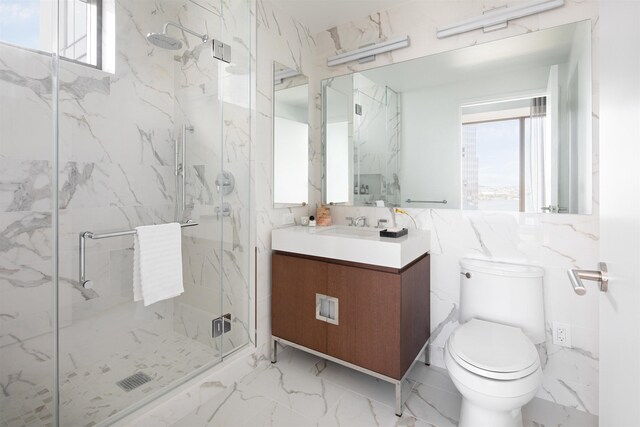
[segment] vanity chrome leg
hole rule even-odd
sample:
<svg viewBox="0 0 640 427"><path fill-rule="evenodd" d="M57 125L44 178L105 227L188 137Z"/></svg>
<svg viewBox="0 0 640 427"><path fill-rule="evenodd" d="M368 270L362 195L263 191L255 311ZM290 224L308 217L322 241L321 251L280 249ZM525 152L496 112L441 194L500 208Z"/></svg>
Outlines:
<svg viewBox="0 0 640 427"><path fill-rule="evenodd" d="M395 389L396 400L395 407L395 412L396 416L401 417L402 415L402 381L398 381L396 384Z"/></svg>
<svg viewBox="0 0 640 427"><path fill-rule="evenodd" d="M277 346L278 344L276 340L272 340L271 362L272 363L276 363L277 361Z"/></svg>
<svg viewBox="0 0 640 427"><path fill-rule="evenodd" d="M427 344L424 351L424 361L425 365L430 366L430 344Z"/></svg>

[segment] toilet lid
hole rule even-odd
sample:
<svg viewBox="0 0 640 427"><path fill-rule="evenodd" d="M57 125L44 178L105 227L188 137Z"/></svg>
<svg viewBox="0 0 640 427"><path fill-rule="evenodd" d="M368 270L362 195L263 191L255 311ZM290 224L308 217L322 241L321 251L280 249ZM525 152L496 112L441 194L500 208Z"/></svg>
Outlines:
<svg viewBox="0 0 640 427"><path fill-rule="evenodd" d="M498 379L506 379L521 378L535 371L539 365L539 358L535 347L519 328L476 319L472 319L455 330L449 339L449 349L452 356L464 367L480 375Z"/></svg>

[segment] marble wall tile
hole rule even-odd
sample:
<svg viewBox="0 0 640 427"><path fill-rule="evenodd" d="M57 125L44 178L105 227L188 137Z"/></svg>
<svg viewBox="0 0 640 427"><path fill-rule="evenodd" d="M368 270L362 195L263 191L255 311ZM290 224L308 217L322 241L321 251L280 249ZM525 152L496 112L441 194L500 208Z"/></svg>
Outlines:
<svg viewBox="0 0 640 427"><path fill-rule="evenodd" d="M272 139L273 107L273 62L277 61L310 77L315 73L314 60L315 39L307 28L269 1L257 0L256 20L258 44L258 56L256 64L256 89L255 140L252 149L252 183L255 187L254 199L255 213L255 235L254 239L257 255L255 261L256 289L255 302L257 310L257 353L267 358L270 347L270 322L271 230L282 225L282 214L293 213L299 222L299 216L306 215L315 210L315 204L310 202L310 207L273 208L273 143ZM310 201L320 200L316 195L317 186L314 177L319 169L316 163L318 158L314 145L309 145ZM310 134L314 126L314 114L309 114ZM313 99L313 85L310 85L310 100Z"/></svg>

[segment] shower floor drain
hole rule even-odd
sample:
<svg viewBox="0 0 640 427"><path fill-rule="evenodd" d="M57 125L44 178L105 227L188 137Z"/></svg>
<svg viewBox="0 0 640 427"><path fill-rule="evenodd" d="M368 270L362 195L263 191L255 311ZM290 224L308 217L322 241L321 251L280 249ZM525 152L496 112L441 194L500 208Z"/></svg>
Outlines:
<svg viewBox="0 0 640 427"><path fill-rule="evenodd" d="M152 380L152 378L146 374L142 372L138 372L124 379L117 382L116 384L122 389L127 392L131 391L148 382Z"/></svg>

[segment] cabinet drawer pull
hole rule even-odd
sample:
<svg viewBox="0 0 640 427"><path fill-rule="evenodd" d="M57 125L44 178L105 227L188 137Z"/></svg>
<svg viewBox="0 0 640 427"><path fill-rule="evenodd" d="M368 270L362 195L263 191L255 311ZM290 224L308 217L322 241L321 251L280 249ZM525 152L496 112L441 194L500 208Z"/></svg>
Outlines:
<svg viewBox="0 0 640 427"><path fill-rule="evenodd" d="M338 298L326 296L326 295L316 293L316 319L322 321L337 325L339 324L339 302Z"/></svg>

